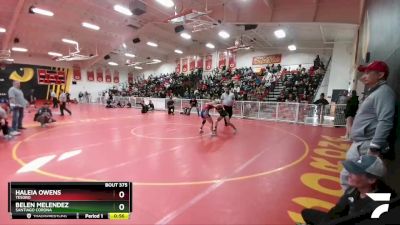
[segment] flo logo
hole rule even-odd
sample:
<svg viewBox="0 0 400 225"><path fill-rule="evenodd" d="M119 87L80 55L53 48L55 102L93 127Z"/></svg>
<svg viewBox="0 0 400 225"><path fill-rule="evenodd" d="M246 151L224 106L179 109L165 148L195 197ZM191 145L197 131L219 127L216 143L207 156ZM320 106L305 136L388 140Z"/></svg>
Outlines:
<svg viewBox="0 0 400 225"><path fill-rule="evenodd" d="M382 202L389 202L390 200L391 193L367 193L367 194L372 200ZM383 204L379 206L372 212L371 218L379 218L383 213L388 212L389 208L389 204Z"/></svg>

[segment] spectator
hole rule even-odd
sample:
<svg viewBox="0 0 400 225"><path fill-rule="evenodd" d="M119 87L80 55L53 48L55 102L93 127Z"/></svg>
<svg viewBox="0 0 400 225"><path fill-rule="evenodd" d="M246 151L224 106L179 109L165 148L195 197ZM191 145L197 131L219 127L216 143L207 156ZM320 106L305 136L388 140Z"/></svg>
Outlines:
<svg viewBox="0 0 400 225"><path fill-rule="evenodd" d="M83 93L81 90L78 95L79 101L79 103L82 103L83 97ZM107 99L107 98L106 97L106 99ZM53 108L54 108L54 107L53 106Z"/></svg>
<svg viewBox="0 0 400 225"><path fill-rule="evenodd" d="M149 100L149 104L148 105L149 111L154 111L154 105L151 100Z"/></svg>
<svg viewBox="0 0 400 225"><path fill-rule="evenodd" d="M64 110L68 112L71 116L72 114L72 112L67 108L66 107L66 103L67 99L65 91L63 90L60 96L60 110L61 116L64 116Z"/></svg>
<svg viewBox="0 0 400 225"><path fill-rule="evenodd" d="M230 92L229 88L227 87L225 87L225 92L221 95L222 105L223 105L225 110L228 114L229 116L229 120L232 117L233 113L233 107L235 100L234 94ZM225 122L225 126L228 126L227 122L224 117Z"/></svg>
<svg viewBox="0 0 400 225"><path fill-rule="evenodd" d="M43 106L43 107L40 108L35 115L34 120L35 121L39 122L41 125L41 127L45 127L47 123L51 123L56 121L52 118L52 113L49 107L49 103L47 102L45 102Z"/></svg>
<svg viewBox="0 0 400 225"><path fill-rule="evenodd" d="M384 176L385 170L382 160L375 156L371 156L363 155L358 161L346 160L343 163L344 168L349 172L348 180L349 188L345 190L344 195L339 200L335 206L327 212L323 212L315 209L304 209L302 212L302 216L305 222L310 225L319 224L324 224L336 219L342 218L348 216L354 216L369 213L383 203L372 200L367 194L370 193L391 193L392 198L395 197L395 192L380 179Z"/></svg>
<svg viewBox="0 0 400 225"><path fill-rule="evenodd" d="M329 104L329 103L325 98L325 94L323 93L320 94L320 99L319 99L312 104L316 104L318 108L317 109L318 120L321 125L324 121L325 107L325 106Z"/></svg>
<svg viewBox="0 0 400 225"><path fill-rule="evenodd" d="M148 107L145 103L144 99L139 103L137 104L141 105L142 109L141 108L141 113L143 113L143 114L148 112L149 108Z"/></svg>
<svg viewBox="0 0 400 225"><path fill-rule="evenodd" d="M34 108L36 108L36 98L34 93L34 89L32 89L30 90L29 99L29 108L28 112L30 113L31 107Z"/></svg>
<svg viewBox="0 0 400 225"><path fill-rule="evenodd" d="M70 96L70 93L68 92L66 92L66 97L67 101L66 101L68 105L71 101Z"/></svg>
<svg viewBox="0 0 400 225"><path fill-rule="evenodd" d="M10 132L10 130L8 124L7 117L7 113L0 105L0 124L2 132L3 132L4 138L8 140L12 138L12 136L15 136L20 134L21 133L16 131Z"/></svg>
<svg viewBox="0 0 400 225"><path fill-rule="evenodd" d="M200 115L199 112L198 102L197 101L195 97L194 97L190 100L189 104L190 103L189 115L190 115L192 108L196 108L198 116Z"/></svg>
<svg viewBox="0 0 400 225"><path fill-rule="evenodd" d="M323 93L320 94L320 99L319 99L312 104L320 105L324 106L329 104L329 103L325 98L325 94Z"/></svg>
<svg viewBox="0 0 400 225"><path fill-rule="evenodd" d="M355 116L353 125L351 131L351 139L353 142L346 155L346 159L356 161L363 155L369 154L379 156L382 154L387 153L389 149L389 145L387 140L392 129L393 125L395 110L395 94L386 82L389 75L389 69L386 63L382 61L375 61L366 66L360 65L358 68L359 71L364 73L360 79L368 89L367 97L365 99L358 110ZM341 173L341 184L343 189L347 189L348 185L347 181L348 173L344 168Z"/></svg>
<svg viewBox="0 0 400 225"><path fill-rule="evenodd" d="M170 114L174 115L174 99L173 101L172 97L171 95L168 101L167 100L168 114Z"/></svg>
<svg viewBox="0 0 400 225"><path fill-rule="evenodd" d="M51 93L51 97L53 104L53 108L58 108L58 101L57 96L54 90L53 89Z"/></svg>
<svg viewBox="0 0 400 225"><path fill-rule="evenodd" d="M346 124L346 132L345 136L341 137L344 138L346 140L350 140L350 136L351 130L353 123L354 118L358 109L359 103L359 102L356 90L354 90L353 89L351 98L347 101L345 112Z"/></svg>
<svg viewBox="0 0 400 225"><path fill-rule="evenodd" d="M12 130L11 135L12 135L16 134L13 132L20 130L25 129L22 124L24 115L24 109L27 105L28 103L24 97L24 95L21 89L20 88L20 82L18 81L14 81L13 83L13 87L11 87L8 91L8 95L11 108L13 114L12 125Z"/></svg>

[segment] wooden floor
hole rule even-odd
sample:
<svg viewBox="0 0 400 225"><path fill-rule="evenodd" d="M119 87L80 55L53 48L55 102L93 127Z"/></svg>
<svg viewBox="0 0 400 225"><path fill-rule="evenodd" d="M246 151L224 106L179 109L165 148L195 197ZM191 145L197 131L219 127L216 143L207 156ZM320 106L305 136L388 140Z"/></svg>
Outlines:
<svg viewBox="0 0 400 225"><path fill-rule="evenodd" d="M345 133L343 129L316 127L292 124L238 119L231 120L239 129L235 135L231 128L220 124L217 136L211 136L207 123L203 135L198 134L201 121L197 115L186 116L178 114L168 115L164 112L153 112L142 115L138 109L107 109L97 105L71 105L73 116L60 117L57 109L54 113L58 122L46 128L41 128L32 121L32 114L27 114L24 121L27 128L21 136L10 141L0 140L1 183L0 188L0 224L54 224L56 221L12 221L7 213L7 182L14 181L130 181L134 183L133 194L133 213L130 221L97 221L79 220L57 221L58 224L169 224L292 224L296 221L301 221L298 213L305 207L329 208L336 201L341 192L338 182L340 163L349 145L337 138Z"/></svg>

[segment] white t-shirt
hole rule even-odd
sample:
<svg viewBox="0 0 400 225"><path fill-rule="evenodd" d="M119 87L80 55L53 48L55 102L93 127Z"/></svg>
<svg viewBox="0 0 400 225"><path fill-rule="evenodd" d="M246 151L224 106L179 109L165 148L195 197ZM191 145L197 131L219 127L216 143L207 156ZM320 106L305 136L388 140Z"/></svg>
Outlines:
<svg viewBox="0 0 400 225"><path fill-rule="evenodd" d="M221 96L222 104L226 106L233 106L234 100L235 98L233 93L232 92L228 92L230 93L228 94L227 95L225 91Z"/></svg>

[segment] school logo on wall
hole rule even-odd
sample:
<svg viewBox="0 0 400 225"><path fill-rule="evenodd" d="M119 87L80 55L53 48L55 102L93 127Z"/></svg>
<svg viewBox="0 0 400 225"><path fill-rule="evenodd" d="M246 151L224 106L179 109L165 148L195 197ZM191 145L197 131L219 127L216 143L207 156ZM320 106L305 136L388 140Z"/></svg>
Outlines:
<svg viewBox="0 0 400 225"><path fill-rule="evenodd" d="M10 74L9 79L12 80L22 82L27 82L31 80L33 78L34 74L34 70L31 68L23 68L24 73L23 74L22 76L17 73L19 72L15 71L14 71Z"/></svg>

